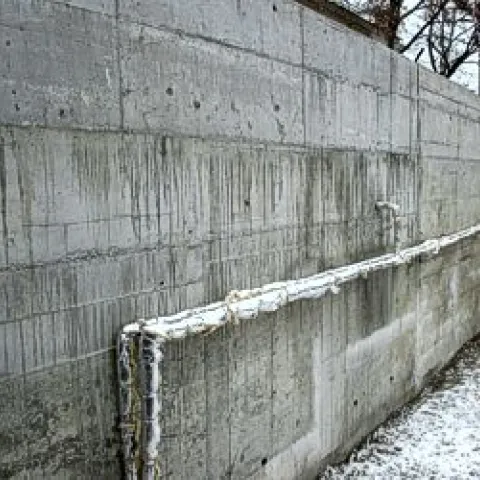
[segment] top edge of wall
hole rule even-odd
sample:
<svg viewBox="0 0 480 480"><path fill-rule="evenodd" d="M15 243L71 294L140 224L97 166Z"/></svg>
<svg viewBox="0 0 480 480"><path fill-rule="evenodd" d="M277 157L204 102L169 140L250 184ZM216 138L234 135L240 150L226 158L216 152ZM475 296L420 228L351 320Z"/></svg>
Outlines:
<svg viewBox="0 0 480 480"><path fill-rule="evenodd" d="M0 8L0 67L5 73L0 83L0 123L12 125L37 125L62 128L81 128L114 131L136 131L197 136L237 138L294 145L319 145L347 147L352 143L333 136L326 144L320 134L327 127L317 102L330 93L341 99L362 97L362 111L371 110L371 124L384 122L374 112L390 108L384 100L379 110L374 109L375 97L396 94L411 98L416 95L418 79L420 89L474 108L480 108L480 100L468 90L425 69L377 41L295 2L286 0L254 2L243 0L163 0L39 0L33 3L25 0L5 0ZM350 136L364 136L369 148L375 146L376 130L364 131L364 123L359 122ZM308 90L318 78L327 80L326 92Z"/></svg>

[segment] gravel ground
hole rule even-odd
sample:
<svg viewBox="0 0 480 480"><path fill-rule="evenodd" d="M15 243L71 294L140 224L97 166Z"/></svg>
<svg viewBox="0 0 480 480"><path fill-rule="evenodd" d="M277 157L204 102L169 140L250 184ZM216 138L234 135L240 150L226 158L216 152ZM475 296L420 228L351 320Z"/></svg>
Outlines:
<svg viewBox="0 0 480 480"><path fill-rule="evenodd" d="M443 372L438 375L415 402L403 408L397 416L378 429L358 450L352 453L348 461L334 467L329 467L320 478L327 479L480 479L480 336L466 344L466 345Z"/></svg>

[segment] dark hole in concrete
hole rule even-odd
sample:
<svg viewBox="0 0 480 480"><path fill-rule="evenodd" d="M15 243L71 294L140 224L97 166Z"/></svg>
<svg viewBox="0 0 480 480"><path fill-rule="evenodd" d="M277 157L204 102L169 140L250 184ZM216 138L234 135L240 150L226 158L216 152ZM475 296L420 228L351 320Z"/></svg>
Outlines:
<svg viewBox="0 0 480 480"><path fill-rule="evenodd" d="M166 90L167 95L171 96L173 95L173 91L172 87L168 87Z"/></svg>
<svg viewBox="0 0 480 480"><path fill-rule="evenodd" d="M390 376L390 382L393 382L394 378L394 376Z"/></svg>
<svg viewBox="0 0 480 480"><path fill-rule="evenodd" d="M296 419L296 427L299 427L300 423L300 420L298 419Z"/></svg>
<svg viewBox="0 0 480 480"><path fill-rule="evenodd" d="M250 205L250 201L246 199L245 201L244 199L244 205L247 207L251 206Z"/></svg>
<svg viewBox="0 0 480 480"><path fill-rule="evenodd" d="M65 115L65 111L63 108L59 110L59 115L62 119Z"/></svg>
<svg viewBox="0 0 480 480"><path fill-rule="evenodd" d="M12 90L12 94L15 95L16 95L16 90L14 90L16 89Z"/></svg>
<svg viewBox="0 0 480 480"><path fill-rule="evenodd" d="M275 112L278 112L280 110L280 106L277 104L275 104L274 108Z"/></svg>
<svg viewBox="0 0 480 480"><path fill-rule="evenodd" d="M10 46L11 45L11 41L9 40L6 41L6 46Z"/></svg>
<svg viewBox="0 0 480 480"><path fill-rule="evenodd" d="M197 100L195 100L194 103L194 108L198 110L199 109L201 105L199 101Z"/></svg>
<svg viewBox="0 0 480 480"><path fill-rule="evenodd" d="M355 407L356 406L358 405L358 401L356 398L353 403Z"/></svg>
<svg viewBox="0 0 480 480"><path fill-rule="evenodd" d="M188 234L192 234L193 232L193 230L189 229L188 232Z"/></svg>
<svg viewBox="0 0 480 480"><path fill-rule="evenodd" d="M265 466L267 464L268 460L265 456L261 461L262 466Z"/></svg>
<svg viewBox="0 0 480 480"><path fill-rule="evenodd" d="M20 107L19 107L18 103L15 103L15 109L16 111L20 111Z"/></svg>
<svg viewBox="0 0 480 480"><path fill-rule="evenodd" d="M160 281L160 285L163 286L164 285L164 281Z"/></svg>
<svg viewBox="0 0 480 480"><path fill-rule="evenodd" d="M244 460L244 456L243 452L240 456L240 462L243 462Z"/></svg>
<svg viewBox="0 0 480 480"><path fill-rule="evenodd" d="M274 12L277 12L277 7L274 3L273 6L274 7L272 7Z"/></svg>

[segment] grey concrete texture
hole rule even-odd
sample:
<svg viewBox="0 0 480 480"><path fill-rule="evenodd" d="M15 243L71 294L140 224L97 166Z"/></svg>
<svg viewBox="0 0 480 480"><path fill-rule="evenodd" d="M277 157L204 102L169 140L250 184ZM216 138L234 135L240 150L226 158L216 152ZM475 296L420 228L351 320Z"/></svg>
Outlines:
<svg viewBox="0 0 480 480"><path fill-rule="evenodd" d="M222 136L254 138L281 143L302 144L304 136L302 117L302 72L301 68L217 44L148 27L122 23L120 29L122 44L121 66L125 93L123 101L125 127L136 130L176 132L202 136Z"/></svg>
<svg viewBox="0 0 480 480"><path fill-rule="evenodd" d="M161 373L163 381L159 393L162 403L162 413L159 419L163 435L160 450L160 478L313 479L326 463L341 460L353 446L397 408L417 394L430 376L449 360L464 342L479 331L477 290L480 261L475 255L479 250L478 241L467 241L452 248L441 257L379 272L351 283L337 295L292 304L272 314L263 314L259 318L223 328L211 334L168 343ZM473 278L466 272L477 272Z"/></svg>
<svg viewBox="0 0 480 480"><path fill-rule="evenodd" d="M2 424L2 434L9 439L24 421L25 437L2 444L2 470L6 477L21 478L25 473L53 478L71 475L88 479L91 458L95 468L114 479L119 467L113 452L119 447L116 432L116 410L111 351L120 326L136 318L170 313L223 298L231 289L259 286L269 281L301 277L328 267L379 254L394 246L389 219L381 219L373 206L376 199L398 194L405 212L410 212L412 236L416 225L415 200L403 194L408 188L401 182L414 179L414 164L404 155L324 149L295 149L277 145L268 146L143 134L100 133L38 128L1 127L2 228L2 265L0 273L0 363L3 386L8 393L3 414L8 416L9 405L19 401L32 378L34 394L39 401L28 406L18 420ZM77 416L84 402L95 404L108 426L87 431ZM51 382L65 383L65 371L70 372L69 383L73 388L83 381L81 404L71 391L52 391ZM62 451L67 422L73 422L69 438L76 450L73 459L61 460L55 452ZM92 370L80 367L93 362L111 376L94 382ZM46 419L48 431L25 421L25 415ZM56 407L65 413L60 422L50 417ZM85 448L85 444L109 446L106 450ZM41 463L41 468L26 461L27 455ZM49 437L49 449L42 443L44 436Z"/></svg>
<svg viewBox="0 0 480 480"><path fill-rule="evenodd" d="M2 123L135 130L199 136L230 137L291 144L389 150L407 153L417 150L420 139L415 123L421 111L427 108L422 142L425 153L438 147L437 134L441 136L448 116L447 100L456 105L453 120L447 122L454 130L465 116L473 120L480 107L478 99L375 43L287 0L274 3L230 0L210 2L162 1L101 0L41 1L7 0L1 10L4 62ZM443 104L432 105L431 96L444 99ZM454 141L445 137L442 146L446 148Z"/></svg>
<svg viewBox="0 0 480 480"><path fill-rule="evenodd" d="M78 478L121 478L121 465L118 459L118 441L115 427L117 414L116 404L115 373L113 352L105 352L89 358L80 359L74 363L59 362L56 366L40 370L23 377L4 377L0 379L1 398L0 403L1 439L0 444L2 459L0 463L0 478L11 479L40 478L60 480Z"/></svg>
<svg viewBox="0 0 480 480"><path fill-rule="evenodd" d="M5 186L3 198L1 266L8 269L17 266L42 265L122 253L126 255L145 249L155 249L157 255L177 259L176 275L188 275L188 282L195 282L220 257L250 261L261 252L287 255L280 263L285 271L273 276L285 279L307 274L298 264L314 259L329 266L357 260L392 246L390 222L379 215L375 208L375 200L391 199L399 204L408 226L415 227L417 202L415 189L409 188L416 180L416 163L403 154L326 149L293 149L273 145L267 148L259 145L151 135L85 132L62 130L5 127L0 130L0 166ZM240 274L238 279L228 282L218 295L222 296L242 278L247 283L249 275ZM252 279L244 287L259 285L271 278L268 272L266 278ZM79 293L81 301L87 301L91 294ZM408 235L408 242L416 241L413 229ZM318 264L313 266L314 272L322 267Z"/></svg>
<svg viewBox="0 0 480 480"><path fill-rule="evenodd" d="M387 49L290 2L221 1L215 2L100 0L48 1L6 0L0 4L0 389L0 472L0 478L91 478L92 471L104 478L119 478L116 389L112 359L115 339L120 327L138 318L161 315L223 299L229 291L304 276L394 249L393 219L374 210L376 200L389 200L400 205L402 246L479 223L478 98L395 55ZM207 339L191 339L185 355L200 351L190 367L171 360L171 374L193 391L180 400L174 386L170 394L177 410L163 421L183 424L181 434L165 446L166 470L181 468L180 477L217 478L221 471L261 478L264 472L276 472L273 457L292 475L318 467L318 441L304 440L318 411L312 377L324 360L322 390L336 392L325 398L320 456L330 453L348 438L357 438L381 416L365 404L355 410L341 403L346 388L359 389L366 383L378 391L379 413L407 397L411 366L406 359L414 344L419 379L473 333L478 306L471 292L478 286L475 243L468 242L454 255L421 266L422 271L439 266L428 282L436 288L435 275L449 275L460 283L455 311L426 294L418 310L409 304L420 274L394 272L377 284L368 282L372 306L365 306L357 287L339 297L348 303L309 305L236 328L230 327ZM385 376L380 359L371 362L372 374L354 366L345 377L348 362L367 363L344 355L346 342L374 352L365 339L402 315L416 319L420 310L427 319L404 337L392 335L399 344L374 354L384 361L396 351L394 391L375 387ZM340 334L328 333L318 349L298 322L315 323L316 334L338 327ZM216 415L232 393L232 434L227 417ZM306 456L291 449L296 440L313 446ZM268 380L279 385L275 405L269 397ZM345 305L360 313L359 324L349 317ZM186 449L192 454L181 466L174 463ZM204 475L195 474L194 462L202 460ZM423 338L434 327L437 344ZM347 411L349 426L336 420ZM448 299L458 290L445 286ZM169 352L181 351L182 345L171 345ZM288 416L290 405L299 412Z"/></svg>
<svg viewBox="0 0 480 480"><path fill-rule="evenodd" d="M4 0L0 7L0 52L1 64L0 95L1 123L58 126L82 126L90 128L119 128L121 119L116 25L113 18L94 12L72 7L67 4L45 0L34 2L19 0Z"/></svg>
<svg viewBox="0 0 480 480"><path fill-rule="evenodd" d="M122 20L165 30L181 31L190 37L196 37L236 47L297 65L301 65L302 51L301 17L302 8L294 2L282 0L278 2L243 0L214 0L207 2L196 0L187 2L170 0L159 2L152 0L120 0L119 5L119 13Z"/></svg>

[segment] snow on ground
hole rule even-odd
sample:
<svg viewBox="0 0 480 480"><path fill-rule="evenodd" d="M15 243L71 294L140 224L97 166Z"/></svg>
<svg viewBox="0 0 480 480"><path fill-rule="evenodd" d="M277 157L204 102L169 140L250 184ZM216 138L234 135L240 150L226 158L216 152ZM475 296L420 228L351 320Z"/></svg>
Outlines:
<svg viewBox="0 0 480 480"><path fill-rule="evenodd" d="M399 415L377 430L361 448L352 454L348 462L334 467L329 467L321 479L460 479L480 479L480 337L467 344L449 367L437 377L416 402L402 409Z"/></svg>

